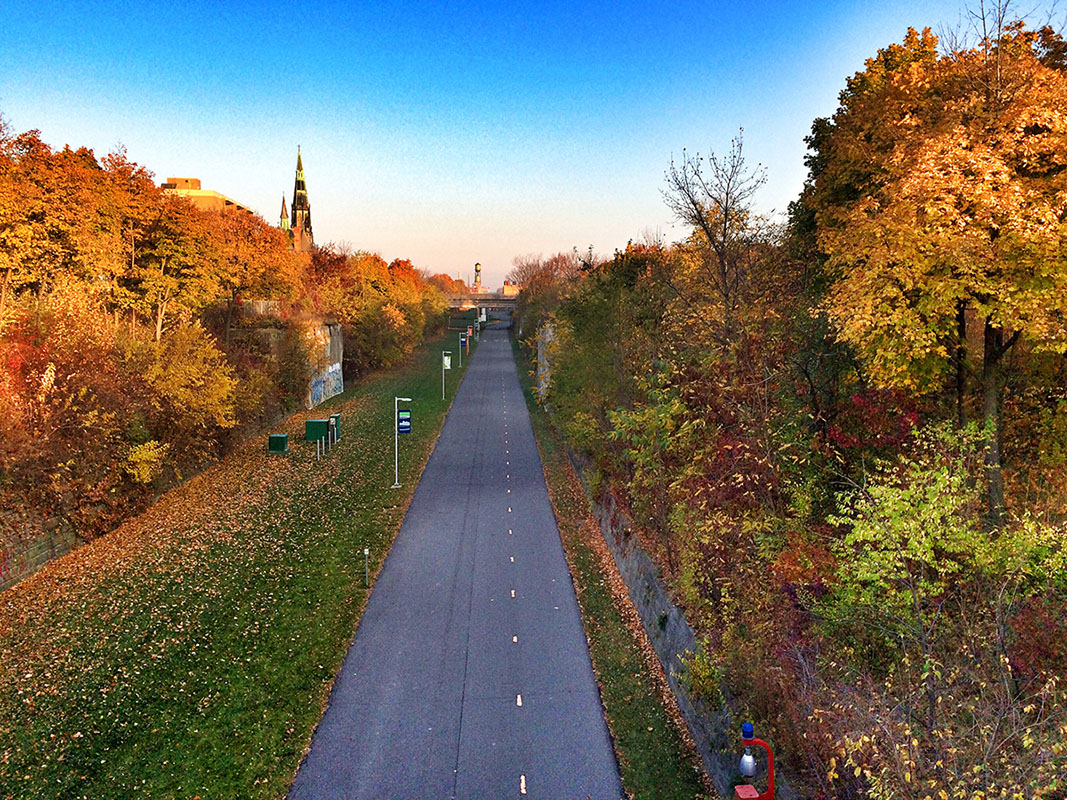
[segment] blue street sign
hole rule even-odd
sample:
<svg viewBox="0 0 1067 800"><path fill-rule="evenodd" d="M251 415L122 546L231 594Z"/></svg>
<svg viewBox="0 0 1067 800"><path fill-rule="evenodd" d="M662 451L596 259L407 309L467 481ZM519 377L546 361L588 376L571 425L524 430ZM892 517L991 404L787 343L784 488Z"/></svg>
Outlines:
<svg viewBox="0 0 1067 800"><path fill-rule="evenodd" d="M398 409L397 416L397 429L398 433L411 433L411 411L408 409Z"/></svg>

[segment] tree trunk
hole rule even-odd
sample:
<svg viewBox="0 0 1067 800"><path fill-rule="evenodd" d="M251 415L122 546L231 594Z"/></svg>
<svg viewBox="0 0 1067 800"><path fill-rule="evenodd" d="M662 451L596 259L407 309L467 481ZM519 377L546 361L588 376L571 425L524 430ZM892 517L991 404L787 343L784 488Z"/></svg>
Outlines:
<svg viewBox="0 0 1067 800"><path fill-rule="evenodd" d="M964 405L966 389L965 356L967 342L966 329L966 304L961 300L957 305L957 338L955 358L956 374L955 388L956 392L956 408L957 428L962 429L965 424L965 412Z"/></svg>
<svg viewBox="0 0 1067 800"><path fill-rule="evenodd" d="M45 279L43 276L38 287L36 299L35 321L36 343L40 343L41 329L42 306L44 301L45 285Z"/></svg>
<svg viewBox="0 0 1067 800"><path fill-rule="evenodd" d="M225 331L225 347L228 353L231 340L231 331L233 310L236 302L236 298L235 293L231 293L227 303Z"/></svg>
<svg viewBox="0 0 1067 800"><path fill-rule="evenodd" d="M983 381L983 414L985 445L985 455L984 459L987 489L987 524L991 531L1002 527L1005 514L1004 486L1002 473L999 429L1000 425L1000 361L1006 349L1003 343L1003 332L993 326L987 317L984 328Z"/></svg>
<svg viewBox="0 0 1067 800"><path fill-rule="evenodd" d="M5 271L2 287L0 287L0 321L2 321L6 307L8 290L10 279L11 267L8 267Z"/></svg>

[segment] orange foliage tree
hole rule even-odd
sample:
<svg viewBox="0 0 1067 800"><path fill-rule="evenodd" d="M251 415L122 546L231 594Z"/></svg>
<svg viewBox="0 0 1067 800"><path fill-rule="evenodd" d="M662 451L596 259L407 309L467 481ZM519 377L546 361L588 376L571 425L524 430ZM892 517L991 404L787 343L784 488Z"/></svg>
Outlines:
<svg viewBox="0 0 1067 800"><path fill-rule="evenodd" d="M1019 340L1032 349L1065 352L1067 342L1067 231L1062 222L1067 210L1067 76L1061 64L1046 57L1058 40L1049 30L1034 32L1017 25L1004 28L975 47L939 56L936 36L910 30L904 42L881 51L842 93L840 110L816 134L819 168L812 197L821 229L819 238L833 283L824 306L843 338L859 350L872 377L883 385L919 390L933 389L957 357L957 382L962 392L964 358L981 365L982 415L987 430L985 451L988 515L992 526L1003 525L1005 504L999 440L1003 357ZM966 321L972 314L982 329L981 345L970 355Z"/></svg>

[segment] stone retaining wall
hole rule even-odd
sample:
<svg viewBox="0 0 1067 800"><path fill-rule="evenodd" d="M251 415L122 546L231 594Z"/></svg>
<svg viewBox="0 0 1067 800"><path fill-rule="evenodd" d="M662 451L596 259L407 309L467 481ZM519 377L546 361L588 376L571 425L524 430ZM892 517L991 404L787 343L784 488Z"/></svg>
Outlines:
<svg viewBox="0 0 1067 800"><path fill-rule="evenodd" d="M740 720L735 720L727 704L722 708L713 708L703 700L692 696L686 682L683 657L696 651L698 646L696 637L682 610L673 602L661 579L659 569L641 546L628 520L610 495L603 502L591 501L603 535L659 659L708 774L720 795L732 796L734 782L739 778L738 764L743 751L740 740ZM793 800L797 797L780 774L776 774L776 795L779 800ZM762 751L756 755L762 767L764 760ZM581 468L576 464L576 469L581 475Z"/></svg>

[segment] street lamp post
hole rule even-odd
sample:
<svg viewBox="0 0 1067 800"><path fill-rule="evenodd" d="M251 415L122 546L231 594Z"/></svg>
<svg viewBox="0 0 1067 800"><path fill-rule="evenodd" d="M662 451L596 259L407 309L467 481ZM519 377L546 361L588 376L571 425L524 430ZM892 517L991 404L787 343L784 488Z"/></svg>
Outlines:
<svg viewBox="0 0 1067 800"><path fill-rule="evenodd" d="M445 371L451 368L450 359L451 355L451 351L442 351L442 400L446 400L445 387Z"/></svg>
<svg viewBox="0 0 1067 800"><path fill-rule="evenodd" d="M774 758L773 753L769 745L761 739L754 737L754 728L752 723L744 723L742 727L742 743L745 747L745 752L740 761L740 772L744 778L753 779L757 771L757 763L751 752L751 745L760 745L766 751L768 759L768 788L765 792L761 793L751 784L738 785L734 787L734 800L774 800L775 795L774 780Z"/></svg>
<svg viewBox="0 0 1067 800"><path fill-rule="evenodd" d="M400 401L410 402L411 398L394 396L394 414L393 418L394 436L394 460L395 476L392 488L400 488L398 465L399 429L398 419L399 405Z"/></svg>

